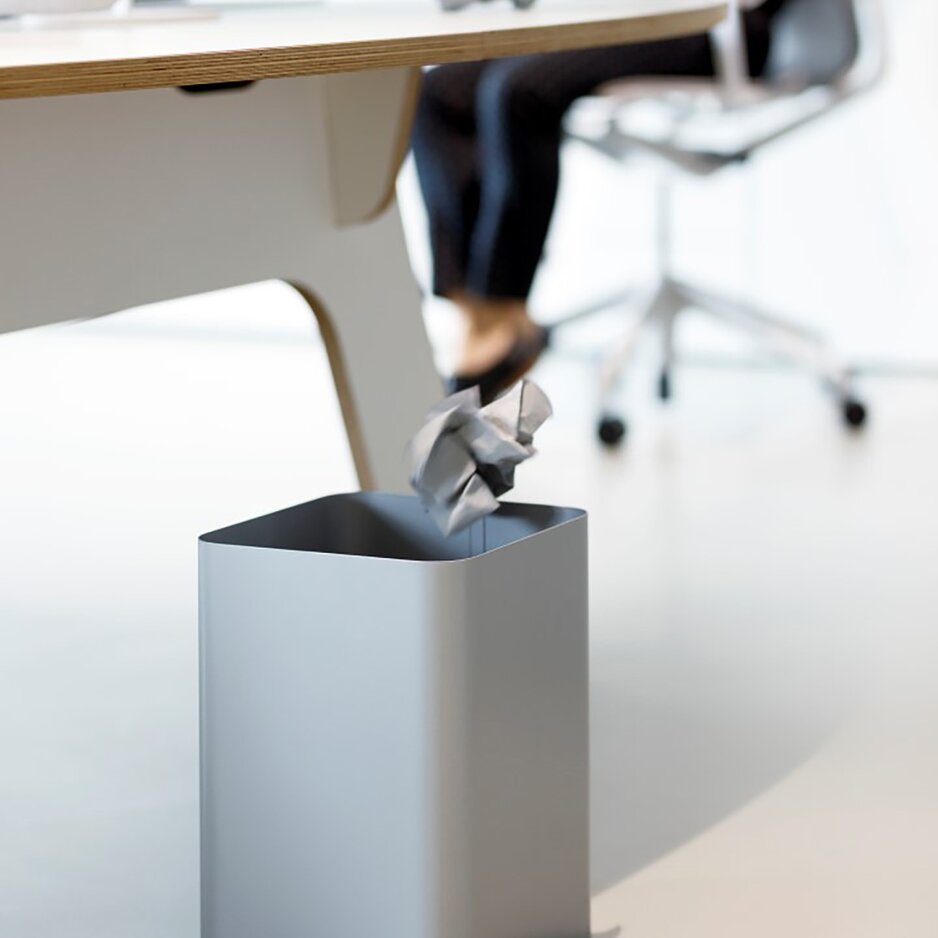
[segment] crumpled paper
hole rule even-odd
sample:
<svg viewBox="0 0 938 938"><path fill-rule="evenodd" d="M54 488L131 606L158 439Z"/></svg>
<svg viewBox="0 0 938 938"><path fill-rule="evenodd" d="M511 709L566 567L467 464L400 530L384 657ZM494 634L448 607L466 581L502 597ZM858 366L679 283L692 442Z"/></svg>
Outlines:
<svg viewBox="0 0 938 938"><path fill-rule="evenodd" d="M426 423L410 442L409 451L412 484L444 535L454 534L498 509L498 497L513 489L516 467L537 453L533 445L534 432L553 414L551 404L539 385L525 379L490 404L480 408L479 388L472 388L447 397L428 414Z"/></svg>

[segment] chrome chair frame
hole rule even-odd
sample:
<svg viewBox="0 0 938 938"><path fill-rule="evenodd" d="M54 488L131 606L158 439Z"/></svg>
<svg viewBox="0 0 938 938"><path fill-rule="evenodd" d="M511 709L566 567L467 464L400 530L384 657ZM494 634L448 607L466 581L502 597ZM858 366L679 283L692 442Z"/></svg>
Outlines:
<svg viewBox="0 0 938 938"><path fill-rule="evenodd" d="M845 424L852 429L864 426L868 412L854 391L849 370L831 353L815 331L744 300L695 286L673 272L672 175L675 170L697 177L707 177L727 167L744 163L768 145L822 119L844 104L876 86L886 69L885 32L881 0L853 0L858 33L858 54L850 67L833 81L819 85L792 73L772 82L747 77L745 41L738 0L731 0L730 17L712 36L718 71L716 79L665 79L615 82L602 88L571 115L566 134L619 163L639 155L651 157L660 168L656 217L657 274L650 288L624 291L565 318L558 326L615 305L638 306L638 313L601 366L599 437L608 446L620 443L627 428L612 401L641 337L651 330L659 334L661 353L658 393L664 401L671 397L675 353L675 325L680 314L692 309L752 336L767 352L816 376L837 401ZM748 118L771 117L731 145L716 148L695 143L693 129L701 119L745 128ZM638 101L658 102L666 117L667 133L657 138L636 133L624 126L623 115ZM577 120L588 110L588 120Z"/></svg>

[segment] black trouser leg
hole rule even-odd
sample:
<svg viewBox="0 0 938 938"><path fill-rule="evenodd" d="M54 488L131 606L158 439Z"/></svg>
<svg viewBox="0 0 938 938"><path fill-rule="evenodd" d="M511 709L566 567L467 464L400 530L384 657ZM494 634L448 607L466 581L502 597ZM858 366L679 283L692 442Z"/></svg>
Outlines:
<svg viewBox="0 0 938 938"><path fill-rule="evenodd" d="M710 76L715 69L708 35L699 35L657 42L512 58L492 62L442 66L426 75L413 137L418 172L429 215L434 266L434 292L443 295L460 288L484 297L526 299L540 261L556 199L563 117L572 103L610 80L642 76ZM755 13L748 18L752 71L761 70L767 48L767 21Z"/></svg>
<svg viewBox="0 0 938 938"><path fill-rule="evenodd" d="M433 267L433 292L442 297L457 289L465 289L470 240L475 227L479 205L480 171L476 131L475 90L487 63L460 63L437 68L424 74L412 136L412 146L420 185L428 216Z"/></svg>

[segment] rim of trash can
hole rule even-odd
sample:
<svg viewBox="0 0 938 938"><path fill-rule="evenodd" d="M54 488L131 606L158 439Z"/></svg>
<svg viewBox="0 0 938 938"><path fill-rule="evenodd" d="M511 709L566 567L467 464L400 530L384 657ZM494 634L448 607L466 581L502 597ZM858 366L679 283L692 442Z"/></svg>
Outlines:
<svg viewBox="0 0 938 938"><path fill-rule="evenodd" d="M463 564L486 557L578 521L588 519L588 511L579 508L536 503L502 502L498 511L484 520L505 518L504 509L537 512L550 512L559 516L556 521L540 529L528 532L517 538L490 548L483 547L464 556L423 558L419 557L393 556L355 551L315 549L260 542L261 538L255 536L255 543L246 542L245 531L279 516L283 516L301 509L334 501L351 500L360 504L398 500L419 503L420 499L414 495L395 493L358 491L332 494L289 506L199 535L199 543L249 550L268 550L319 556L334 556L360 560L414 564L423 566ZM444 541L455 545L457 540L483 536L474 525Z"/></svg>

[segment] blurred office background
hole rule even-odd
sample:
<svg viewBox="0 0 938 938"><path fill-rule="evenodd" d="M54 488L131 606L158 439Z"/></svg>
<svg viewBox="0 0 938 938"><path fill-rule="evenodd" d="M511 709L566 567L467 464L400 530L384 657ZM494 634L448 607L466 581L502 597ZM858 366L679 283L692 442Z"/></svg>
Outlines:
<svg viewBox="0 0 938 938"><path fill-rule="evenodd" d="M887 73L875 92L760 151L758 160L702 181L677 173L674 219L678 271L684 278L736 292L800 317L831 337L831 344L859 367L933 365L936 357L923 332L934 326L931 279L932 231L938 188L929 177L938 147L938 122L929 116L931 89L938 87L938 64L929 49L938 24L938 8L922 0L883 0L887 15ZM656 170L647 161L635 160L625 172L605 157L574 143L566 149L560 202L544 265L537 281L532 306L543 320L553 321L586 302L606 296L627 282L648 278L655 262L654 224ZM403 207L411 234L417 271L425 281L428 262L422 238L423 217L412 174L405 172ZM708 330L689 322L688 350L703 351L729 348ZM432 303L431 323L444 354L452 318ZM577 348L594 345L584 337Z"/></svg>
<svg viewBox="0 0 938 938"><path fill-rule="evenodd" d="M626 938L740 938L801 935L839 938L932 938L938 931L938 505L938 318L933 291L934 220L938 215L937 6L930 0L889 0L890 68L881 88L735 172L679 186L676 206L680 270L803 316L861 369L860 387L872 410L863 435L845 434L824 397L802 375L755 361L744 343L688 318L679 340L690 363L678 373L678 397L665 409L653 398L651 365L641 357L627 391L632 433L620 452L602 451L593 433L593 359L621 323L613 311L563 339L536 371L558 410L539 442L541 455L520 473L517 498L583 505L591 510L592 619L593 879L597 930L623 924ZM198 902L195 538L203 530L356 485L324 353L304 305L282 284L263 284L122 313L99 321L0 337L0 747L0 934L23 938L195 938ZM546 320L647 272L652 260L650 171L619 169L574 144L567 150L561 202L534 304ZM425 275L426 251L411 167L401 178L401 199L418 276ZM426 317L444 365L453 328L445 310L431 302Z"/></svg>

